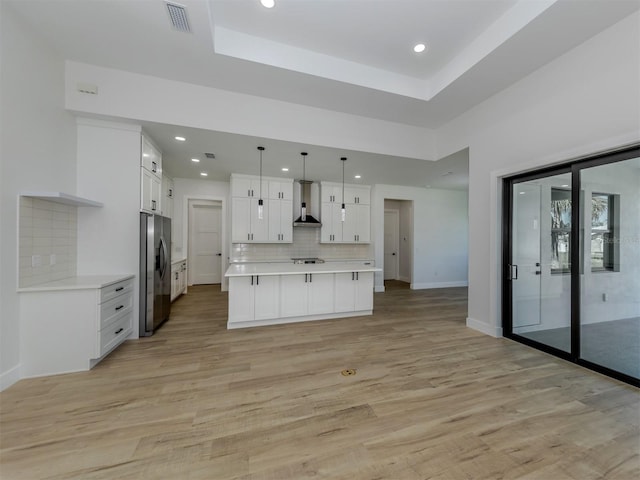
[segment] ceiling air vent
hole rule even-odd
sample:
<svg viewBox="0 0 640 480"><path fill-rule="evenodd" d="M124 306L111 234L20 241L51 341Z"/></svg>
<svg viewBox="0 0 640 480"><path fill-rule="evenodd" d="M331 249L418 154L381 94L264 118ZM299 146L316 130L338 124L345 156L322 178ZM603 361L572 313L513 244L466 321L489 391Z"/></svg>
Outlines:
<svg viewBox="0 0 640 480"><path fill-rule="evenodd" d="M187 16L186 8L183 6L178 4L166 2L167 10L172 24L175 29L179 31L184 32L190 33L191 31Z"/></svg>
<svg viewBox="0 0 640 480"><path fill-rule="evenodd" d="M206 151L204 155L207 156L205 157L211 159L215 159L215 154L213 153L208 153Z"/></svg>

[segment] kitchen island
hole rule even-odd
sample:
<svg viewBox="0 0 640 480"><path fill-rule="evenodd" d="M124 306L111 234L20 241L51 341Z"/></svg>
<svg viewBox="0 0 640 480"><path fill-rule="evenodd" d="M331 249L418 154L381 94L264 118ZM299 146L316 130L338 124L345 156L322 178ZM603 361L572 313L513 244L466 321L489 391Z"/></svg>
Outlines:
<svg viewBox="0 0 640 480"><path fill-rule="evenodd" d="M229 304L228 329L365 315L371 315L373 311L373 273L382 269L373 267L373 261L362 261L334 262L307 264L279 263L242 263L232 264L224 275L229 278Z"/></svg>

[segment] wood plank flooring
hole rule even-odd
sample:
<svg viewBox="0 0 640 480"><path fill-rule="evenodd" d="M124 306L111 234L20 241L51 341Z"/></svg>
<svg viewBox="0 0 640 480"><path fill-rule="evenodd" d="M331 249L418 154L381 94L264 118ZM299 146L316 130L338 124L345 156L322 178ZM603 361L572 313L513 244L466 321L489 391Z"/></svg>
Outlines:
<svg viewBox="0 0 640 480"><path fill-rule="evenodd" d="M205 479L209 480L298 479L538 479L542 480L635 479L640 477L639 390L506 339L493 339L465 327L466 289L411 291L391 282L385 294L375 294L374 316L226 331L227 300L217 287L194 287L173 305L172 318L153 337L127 342L90 372L23 380L0 394L0 478L5 479ZM340 371L349 368L358 370L356 376L342 376Z"/></svg>

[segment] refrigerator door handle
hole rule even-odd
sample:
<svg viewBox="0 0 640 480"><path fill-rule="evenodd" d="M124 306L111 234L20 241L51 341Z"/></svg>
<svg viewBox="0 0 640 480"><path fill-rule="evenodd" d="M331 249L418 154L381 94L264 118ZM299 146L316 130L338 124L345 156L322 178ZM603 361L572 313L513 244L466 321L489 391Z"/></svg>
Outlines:
<svg viewBox="0 0 640 480"><path fill-rule="evenodd" d="M160 277L163 279L167 270L167 261L168 257L166 247L166 243L162 237L160 239L161 254L160 263Z"/></svg>

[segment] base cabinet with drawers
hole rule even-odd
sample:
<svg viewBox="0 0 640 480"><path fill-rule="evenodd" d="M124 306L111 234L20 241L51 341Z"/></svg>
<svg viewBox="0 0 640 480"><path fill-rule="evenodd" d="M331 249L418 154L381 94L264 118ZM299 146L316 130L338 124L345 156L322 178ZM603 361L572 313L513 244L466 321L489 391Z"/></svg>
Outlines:
<svg viewBox="0 0 640 480"><path fill-rule="evenodd" d="M21 343L22 358L21 373L22 377L31 377L89 370L125 340L133 332L134 276L80 276L20 289Z"/></svg>

